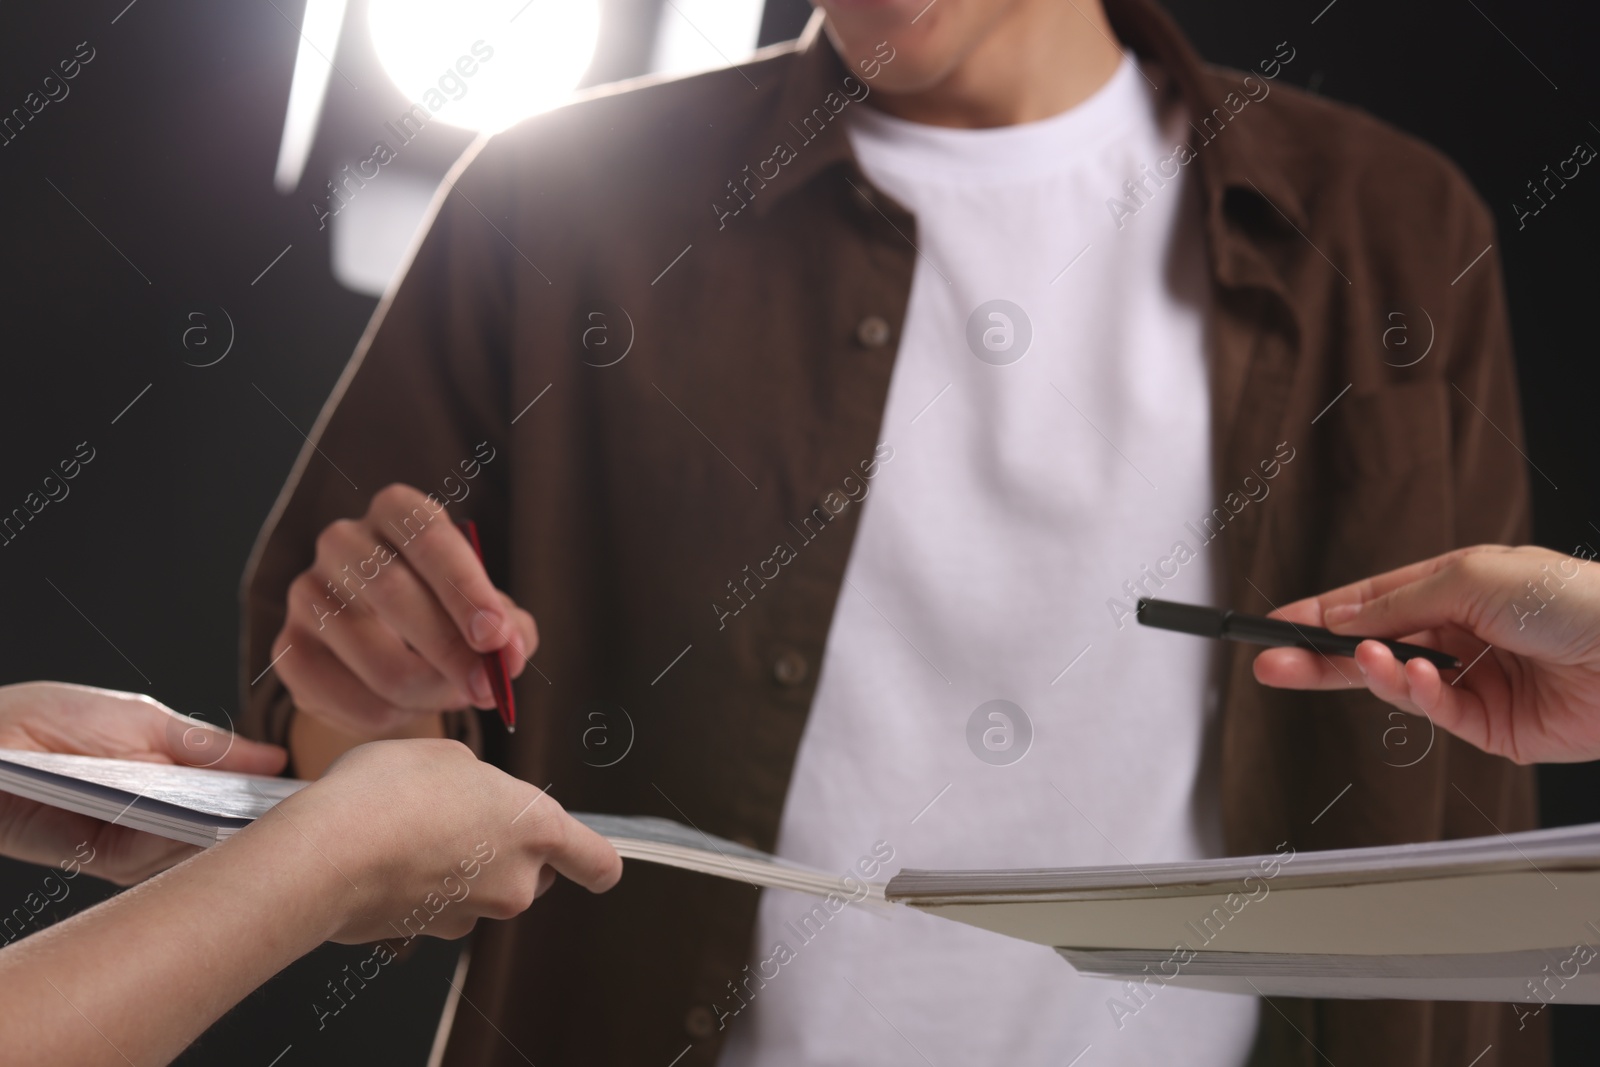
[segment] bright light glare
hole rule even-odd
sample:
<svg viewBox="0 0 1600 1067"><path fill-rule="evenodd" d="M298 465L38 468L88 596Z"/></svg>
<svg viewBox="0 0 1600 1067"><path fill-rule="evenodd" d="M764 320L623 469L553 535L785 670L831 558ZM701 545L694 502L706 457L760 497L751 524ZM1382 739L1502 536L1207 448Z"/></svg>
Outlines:
<svg viewBox="0 0 1600 1067"><path fill-rule="evenodd" d="M495 131L557 105L572 92L592 61L599 33L599 0L370 0L369 28L377 55L387 75L409 100L423 105L434 119L459 127Z"/></svg>
<svg viewBox="0 0 1600 1067"><path fill-rule="evenodd" d="M756 48L764 5L762 0L667 0L660 9L658 34L651 65L652 72L679 74L722 67L744 61Z"/></svg>
<svg viewBox="0 0 1600 1067"><path fill-rule="evenodd" d="M345 15L346 0L308 0L304 13L280 150L275 170L275 187L286 196L298 187L315 135L329 80L333 72L332 58L337 51L338 42Z"/></svg>

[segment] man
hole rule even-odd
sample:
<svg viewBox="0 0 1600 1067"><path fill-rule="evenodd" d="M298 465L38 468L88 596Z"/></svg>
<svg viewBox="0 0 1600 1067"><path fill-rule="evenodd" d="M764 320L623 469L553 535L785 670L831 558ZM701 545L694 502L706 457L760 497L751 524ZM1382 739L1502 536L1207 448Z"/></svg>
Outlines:
<svg viewBox="0 0 1600 1067"><path fill-rule="evenodd" d="M1527 507L1507 325L1494 256L1453 279L1492 239L1488 216L1450 165L1387 128L1274 83L1295 50L1286 40L1249 75L1207 70L1149 1L962 0L866 4L827 1L800 41L733 70L591 98L488 141L457 168L405 279L381 307L276 509L248 577L247 677L276 664L251 694L254 729L289 741L298 772L314 776L342 748L378 736L454 734L573 809L655 813L831 870L1097 864L1423 840L1531 827L1534 795L1526 773L1418 727L1404 746L1380 704L1360 693L1288 698L1253 682L1248 654L1128 625L1134 598L1153 593L1256 610L1467 542L1523 538ZM635 869L605 898L554 890L539 909L478 936L446 1063L667 1063L1067 1063L1089 1046L1103 1063L1379 1063L1536 1062L1544 1035L1498 1006L1253 1001L1164 987L1153 997L1079 978L1048 953L903 912L887 917L665 871ZM479 654L504 648L522 668L517 734L461 708L493 706ZM1389 317L1423 308L1437 333L1421 361L1383 348ZM464 516L480 525L488 568L448 521Z"/></svg>

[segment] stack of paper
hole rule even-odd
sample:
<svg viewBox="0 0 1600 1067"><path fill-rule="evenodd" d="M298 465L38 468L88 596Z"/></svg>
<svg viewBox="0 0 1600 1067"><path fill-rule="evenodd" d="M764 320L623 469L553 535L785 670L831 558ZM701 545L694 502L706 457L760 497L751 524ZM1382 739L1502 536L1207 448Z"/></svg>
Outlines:
<svg viewBox="0 0 1600 1067"><path fill-rule="evenodd" d="M791 864L762 852L659 818L573 813L632 859L821 896L882 899L1053 948L1081 972L1111 978L1146 1000L1168 984L1259 995L1479 1000L1542 1003L1600 1003L1600 824L1416 845L1300 853L1287 842L1271 855L1179 863L1062 869L901 871L885 887ZM159 764L0 749L0 791L195 844L215 845L308 783Z"/></svg>
<svg viewBox="0 0 1600 1067"><path fill-rule="evenodd" d="M302 781L145 762L7 749L0 749L0 790L49 805L204 847L218 843L270 810L273 805L308 784Z"/></svg>
<svg viewBox="0 0 1600 1067"><path fill-rule="evenodd" d="M900 872L887 886L887 899L978 927L1054 947L1079 970L1160 987L1165 984L1269 995L1600 1003L1600 826L1581 826L1485 838L1298 854L1286 843L1273 855L1181 863L1059 870Z"/></svg>
<svg viewBox="0 0 1600 1067"><path fill-rule="evenodd" d="M762 887L787 889L816 896L869 897L883 899L883 883L846 882L842 877L792 863L663 818L574 813L575 817L608 839L624 859L635 859L745 882Z"/></svg>

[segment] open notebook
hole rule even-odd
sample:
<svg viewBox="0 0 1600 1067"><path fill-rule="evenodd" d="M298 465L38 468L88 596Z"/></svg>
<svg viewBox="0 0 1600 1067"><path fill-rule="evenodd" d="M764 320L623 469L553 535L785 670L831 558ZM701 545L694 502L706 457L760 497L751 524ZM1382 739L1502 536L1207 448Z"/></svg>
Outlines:
<svg viewBox="0 0 1600 1067"><path fill-rule="evenodd" d="M1057 869L939 871L903 870L867 895L1052 948L1082 973L1133 983L1146 999L1165 984L1262 995L1509 1001L1535 1010L1545 1002L1600 1003L1600 824L1443 842L1307 853L1285 845L1272 855L1174 863ZM148 763L0 749L0 791L206 847L226 839L307 783ZM623 857L824 897L859 899L861 881L798 865L674 822L652 817L573 813L612 842Z"/></svg>
<svg viewBox="0 0 1600 1067"><path fill-rule="evenodd" d="M302 781L137 761L0 749L0 791L203 847L219 843L268 812L277 803L310 783ZM860 897L862 882L845 883L844 877L788 863L766 853L657 817L572 813L610 841L625 859L640 860L824 897L830 893ZM882 884L873 884L868 895L882 899Z"/></svg>

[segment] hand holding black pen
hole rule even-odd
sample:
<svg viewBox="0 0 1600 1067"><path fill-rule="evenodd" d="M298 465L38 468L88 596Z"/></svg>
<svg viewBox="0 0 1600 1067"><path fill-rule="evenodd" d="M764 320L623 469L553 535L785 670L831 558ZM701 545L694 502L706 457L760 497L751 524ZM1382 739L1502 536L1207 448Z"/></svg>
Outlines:
<svg viewBox="0 0 1600 1067"><path fill-rule="evenodd" d="M1229 610L1189 605L1162 600L1141 598L1137 606L1137 619L1142 625L1205 637L1276 647L1294 647L1325 655L1355 657L1357 647L1364 641L1375 640L1384 645L1395 658L1403 662L1415 658L1425 659L1441 669L1458 669L1461 665L1457 658L1433 649L1397 641L1337 634L1327 629L1307 623L1297 623L1287 619L1255 616Z"/></svg>
<svg viewBox="0 0 1600 1067"><path fill-rule="evenodd" d="M1444 677L1434 663L1420 656L1401 661L1382 640L1361 641L1352 660L1291 647L1271 648L1255 657L1254 674L1263 684L1287 688L1337 690L1364 684L1373 694L1404 711L1427 715L1436 725L1485 750L1521 763L1579 761L1600 758L1600 567L1593 565L1595 550L1584 544L1571 556L1536 547L1480 546L1458 550L1284 606L1273 615L1304 627L1322 625L1337 634L1395 637L1441 649L1460 660L1462 667Z"/></svg>

